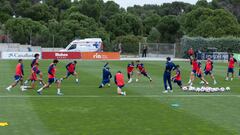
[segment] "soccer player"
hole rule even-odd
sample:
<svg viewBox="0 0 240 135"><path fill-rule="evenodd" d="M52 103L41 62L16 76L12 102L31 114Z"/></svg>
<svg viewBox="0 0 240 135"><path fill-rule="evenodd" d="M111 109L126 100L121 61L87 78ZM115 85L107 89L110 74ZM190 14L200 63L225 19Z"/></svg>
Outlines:
<svg viewBox="0 0 240 135"><path fill-rule="evenodd" d="M24 86L22 87L22 91L26 91L28 89L35 89L35 83L36 81L40 81L42 85L43 83L43 85L46 83L44 83L42 78L43 76L42 72L40 71L38 67L39 67L39 63L34 63L36 64L32 67L31 72L31 77L30 78L31 82L31 86ZM36 76L39 75L39 78Z"/></svg>
<svg viewBox="0 0 240 135"><path fill-rule="evenodd" d="M176 83L177 83L177 84L182 90L182 86L181 75L180 66L178 65L176 65L175 70L176 72L175 76L172 77L173 82Z"/></svg>
<svg viewBox="0 0 240 135"><path fill-rule="evenodd" d="M70 63L66 65L67 72L66 76L60 79L61 81L65 79L66 79L71 75L75 76L76 80L76 83L79 83L78 75L76 71L75 70L77 62L78 61L72 61L74 62L70 62Z"/></svg>
<svg viewBox="0 0 240 135"><path fill-rule="evenodd" d="M167 60L166 65L163 77L165 91L162 92L164 93L168 93L168 89L170 89L170 92L173 92L172 88L171 79L171 72L173 69L174 71L176 67L174 63L172 62L170 57L167 57L166 60L166 62ZM168 81L168 85L167 84ZM169 85L169 87L167 86Z"/></svg>
<svg viewBox="0 0 240 135"><path fill-rule="evenodd" d="M103 79L102 77L102 82L99 87L99 88L103 88L107 83L110 88L110 80L112 77L112 75L110 71L110 67L108 67L108 64L110 63L106 63L103 68L102 72L103 74L102 75Z"/></svg>
<svg viewBox="0 0 240 135"><path fill-rule="evenodd" d="M191 60L190 63L192 66L192 70L190 75L190 79L188 83L188 84L193 85L191 83L195 80L196 74L196 72L198 68L198 62L196 58L195 58Z"/></svg>
<svg viewBox="0 0 240 135"><path fill-rule="evenodd" d="M206 76L209 75L210 75L212 79L214 82L213 84L216 85L217 83L217 81L216 81L214 76L212 72L213 68L213 62L210 57L208 57L205 65L204 72Z"/></svg>
<svg viewBox="0 0 240 135"><path fill-rule="evenodd" d="M14 79L15 77L15 82L10 85L10 86L6 88L6 90L11 91L11 88L15 87L20 81L20 85L22 89L23 83L24 69L22 68L24 68L23 64L23 60L21 59L19 59L18 62L17 66L16 64L15 74Z"/></svg>
<svg viewBox="0 0 240 135"><path fill-rule="evenodd" d="M128 64L127 69L128 83L131 83L132 82L132 78L134 69L134 63L132 60L132 62Z"/></svg>
<svg viewBox="0 0 240 135"><path fill-rule="evenodd" d="M198 67L196 71L196 74L199 79L201 79L201 81L203 81L207 86L208 84L208 82L204 79L201 67L201 62L198 62ZM192 85L192 82L191 83ZM191 86L191 85L190 84L190 86Z"/></svg>
<svg viewBox="0 0 240 135"><path fill-rule="evenodd" d="M239 64L239 80L240 78L240 62Z"/></svg>
<svg viewBox="0 0 240 135"><path fill-rule="evenodd" d="M188 55L190 60L192 60L194 57L195 52L194 52L193 48L190 48L187 52Z"/></svg>
<svg viewBox="0 0 240 135"><path fill-rule="evenodd" d="M41 55L37 53L34 55L34 59L32 61L30 66L32 70L32 68L36 63L38 63L38 61L40 56ZM31 79L31 74L28 79L24 82L25 86Z"/></svg>
<svg viewBox="0 0 240 135"><path fill-rule="evenodd" d="M43 87L38 90L37 89L37 93L40 95L42 94L42 90L48 88L49 88L49 85L50 87L52 83L56 83L57 85L57 95L63 95L61 92L60 87L61 81L57 79L56 78L56 66L59 61L55 59L54 61L53 59L53 63L51 63L48 69L48 83L43 86Z"/></svg>
<svg viewBox="0 0 240 135"><path fill-rule="evenodd" d="M136 80L137 83L138 81L139 80L141 75L143 75L149 79L151 83L152 79L151 78L146 71L144 67L144 64L142 63L139 62L141 61L136 61L137 64L136 67L138 70L138 78Z"/></svg>
<svg viewBox="0 0 240 135"><path fill-rule="evenodd" d="M231 73L232 74L231 81L233 80L234 76L234 71L235 63L238 61L233 57L233 53L232 55L231 53L228 61L228 67L227 76L225 80L228 81L229 79L229 74Z"/></svg>
<svg viewBox="0 0 240 135"><path fill-rule="evenodd" d="M115 83L117 86L117 91L118 95L121 95L126 96L126 92L123 92L122 89L124 86L125 85L124 80L124 75L120 72L122 71L118 71L115 76L114 81L115 79Z"/></svg>

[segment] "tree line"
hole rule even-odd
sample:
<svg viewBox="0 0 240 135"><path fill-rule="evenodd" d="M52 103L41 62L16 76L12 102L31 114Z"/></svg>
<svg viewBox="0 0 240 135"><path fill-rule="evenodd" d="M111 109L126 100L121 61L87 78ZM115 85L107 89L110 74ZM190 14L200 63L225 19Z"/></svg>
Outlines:
<svg viewBox="0 0 240 135"><path fill-rule="evenodd" d="M126 43L123 51L131 53L139 42L164 42L173 43L185 35L192 37L212 37L216 38L229 36L234 37L240 37L240 27L239 23L240 17L240 12L238 12L240 3L238 0L213 0L212 2L208 2L205 0L200 0L194 5L188 3L180 2L165 3L161 5L149 5L128 7L127 9L121 8L118 4L113 1L93 0L8 0L0 0L0 35L8 35L13 42L25 44L39 45L43 47L49 47L53 45L56 47L64 47L74 39L79 38L99 37L102 38L105 44L105 50L113 51L118 43Z"/></svg>

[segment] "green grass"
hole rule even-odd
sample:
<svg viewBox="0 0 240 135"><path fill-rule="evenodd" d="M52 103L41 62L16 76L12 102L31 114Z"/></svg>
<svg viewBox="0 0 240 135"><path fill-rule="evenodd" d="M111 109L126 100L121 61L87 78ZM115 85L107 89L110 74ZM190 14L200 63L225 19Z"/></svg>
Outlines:
<svg viewBox="0 0 240 135"><path fill-rule="evenodd" d="M154 80L151 84L146 78L141 78L140 82L129 84L123 89L127 91L128 96L124 97L116 95L116 86L112 83L110 88L97 89L101 79L101 73L104 62L100 61L79 61L77 69L80 76L80 85L75 84L73 77L67 80L62 83L62 90L65 95L60 97L56 96L56 86L54 85L43 92L44 96L38 96L35 90L24 92L19 91L19 86L8 92L4 89L13 81L13 78L16 61L0 61L0 69L1 73L0 80L0 122L8 122L10 126L4 127L0 127L0 135L204 135L240 135L240 96L239 81L237 78L231 82L224 81L226 67L226 63L215 63L215 73L218 83L218 87L230 86L232 88L230 92L218 93L203 93L183 92L174 84L174 93L162 94L163 86L162 76L164 69L164 62L144 62L147 70ZM110 63L112 74L120 70L125 73L127 62L123 61L115 61ZM181 65L183 78L185 84L187 83L191 68L188 62L175 62ZM61 61L57 67L57 76L60 77L65 74L65 64L69 61ZM47 68L51 61L40 61L40 68L46 77ZM30 61L25 61L25 66L26 78L28 77L29 65ZM179 104L179 107L172 107L171 104ZM200 87L198 80L195 85ZM207 76L207 81L212 82Z"/></svg>

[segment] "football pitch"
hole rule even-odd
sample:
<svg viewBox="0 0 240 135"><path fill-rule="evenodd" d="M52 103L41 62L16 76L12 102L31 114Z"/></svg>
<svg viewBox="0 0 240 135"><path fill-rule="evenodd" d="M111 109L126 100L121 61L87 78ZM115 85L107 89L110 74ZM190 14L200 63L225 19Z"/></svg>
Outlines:
<svg viewBox="0 0 240 135"><path fill-rule="evenodd" d="M13 78L17 61L9 60L0 60L0 122L6 122L10 125L0 127L0 135L240 135L240 91L239 84L240 80L236 77L233 81L224 81L227 68L227 63L214 63L214 70L215 76L218 83L215 87L231 87L231 90L226 92L206 93L184 92L178 88L177 84L173 84L174 93L163 94L163 75L165 62L153 61L143 62L147 71L154 81L150 83L148 79L143 77L137 82L134 81L122 89L127 91L127 97L117 95L117 89L112 79L111 86L100 89L98 87L101 81L102 73L102 66L106 63L103 61L79 61L76 68L80 79L80 84L75 84L75 78L71 77L67 80L63 81L61 87L64 96L56 96L56 86L52 85L49 89L43 91L43 95L37 95L36 90L30 90L22 93L18 85L9 92L4 89L13 82ZM113 76L120 69L124 74L127 82L126 67L129 61L109 61ZM174 62L181 66L182 79L184 84L188 82L191 69L189 62ZM57 78L63 77L66 73L65 66L69 61L60 61L57 67ZM44 74L44 81L47 81L47 69L51 61L46 61L40 60L40 69ZM25 79L29 76L30 68L30 61L24 61L25 71ZM197 80L193 86L200 87L199 80ZM207 80L212 84L212 81L208 75ZM41 87L37 84L37 88Z"/></svg>

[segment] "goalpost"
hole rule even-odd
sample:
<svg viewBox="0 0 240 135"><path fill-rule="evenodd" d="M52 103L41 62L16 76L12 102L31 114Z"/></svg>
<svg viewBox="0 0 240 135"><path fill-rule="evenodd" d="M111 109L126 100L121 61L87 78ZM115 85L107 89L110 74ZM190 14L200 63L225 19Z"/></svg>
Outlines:
<svg viewBox="0 0 240 135"><path fill-rule="evenodd" d="M146 57L153 57L157 58L161 57L159 58L168 57L173 57L174 59L176 52L176 44L174 43L139 43L139 57L142 57L143 50L146 46L147 48L147 52Z"/></svg>

